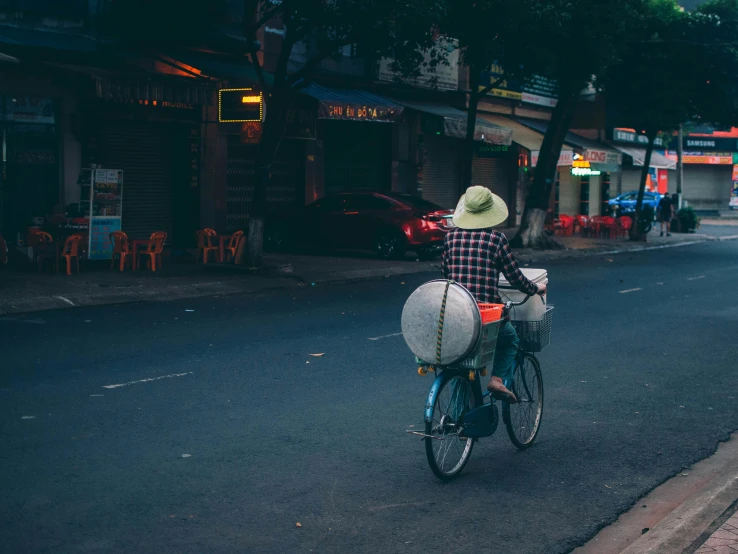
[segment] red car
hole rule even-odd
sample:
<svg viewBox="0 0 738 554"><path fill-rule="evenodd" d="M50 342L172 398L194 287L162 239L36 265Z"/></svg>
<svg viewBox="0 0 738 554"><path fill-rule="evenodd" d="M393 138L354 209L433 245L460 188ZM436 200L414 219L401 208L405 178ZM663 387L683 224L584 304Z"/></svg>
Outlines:
<svg viewBox="0 0 738 554"><path fill-rule="evenodd" d="M327 196L307 206L299 213L286 220L269 222L266 231L266 245L276 249L288 244L324 247L335 249L371 249L381 258L402 258L407 250L414 250L420 258L430 259L440 252L446 232L453 226L452 220L453 210L445 210L434 204L413 195L372 192L354 192Z"/></svg>

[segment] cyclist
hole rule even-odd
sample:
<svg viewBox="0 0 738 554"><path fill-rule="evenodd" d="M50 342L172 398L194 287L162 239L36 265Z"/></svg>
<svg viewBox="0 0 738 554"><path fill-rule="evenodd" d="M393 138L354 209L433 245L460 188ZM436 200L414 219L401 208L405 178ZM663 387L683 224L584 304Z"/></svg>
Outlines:
<svg viewBox="0 0 738 554"><path fill-rule="evenodd" d="M479 303L502 303L498 291L499 273L503 273L512 286L529 295L545 293L546 285L532 283L522 274L511 251L506 237L492 228L504 222L508 217L508 208L501 198L483 186L471 186L459 201L453 217L455 227L445 237L442 259L442 270L445 278L453 280L468 289ZM505 311L499 333L491 378L487 386L493 397L512 403L518 402L514 394L505 386L503 381L512 378L513 366L519 343L516 331L509 320L509 314Z"/></svg>

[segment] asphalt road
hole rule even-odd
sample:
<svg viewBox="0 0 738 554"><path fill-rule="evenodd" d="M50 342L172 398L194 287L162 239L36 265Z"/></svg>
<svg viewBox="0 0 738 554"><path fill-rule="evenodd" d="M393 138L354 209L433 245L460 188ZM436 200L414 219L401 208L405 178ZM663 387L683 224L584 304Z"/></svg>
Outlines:
<svg viewBox="0 0 738 554"><path fill-rule="evenodd" d="M229 297L71 310L0 319L0 552L262 553L423 553L436 552L563 553L582 543L656 485L698 459L708 456L738 425L736 373L738 314L738 242L717 243L549 264L550 302L556 305L552 346L541 354L546 394L543 424L536 446L522 453L513 449L502 427L494 437L479 442L462 477L448 485L438 482L427 466L421 441L404 433L410 425L419 426L431 377L420 378L399 332L399 315L406 296L432 275L418 275L322 288L305 288L253 297Z"/></svg>

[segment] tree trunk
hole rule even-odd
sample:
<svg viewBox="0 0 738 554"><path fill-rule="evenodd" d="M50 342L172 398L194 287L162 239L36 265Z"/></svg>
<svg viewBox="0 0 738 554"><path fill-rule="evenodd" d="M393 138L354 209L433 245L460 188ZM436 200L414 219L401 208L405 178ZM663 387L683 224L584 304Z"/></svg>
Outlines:
<svg viewBox="0 0 738 554"><path fill-rule="evenodd" d="M559 99L544 137L532 184L528 191L521 226L511 245L516 247L551 248L559 247L557 242L544 233L544 225L562 147L571 122L582 87L570 83L568 87L561 85Z"/></svg>
<svg viewBox="0 0 738 554"><path fill-rule="evenodd" d="M462 153L461 188L459 192L459 196L463 195L468 187L472 186L472 171L475 147L475 142L474 138L478 109L478 105L480 97L479 92L479 85L480 75L478 70L474 66L470 70L470 88L469 103L467 115L466 134Z"/></svg>
<svg viewBox="0 0 738 554"><path fill-rule="evenodd" d="M654 146L655 132L648 132L648 139L649 141L646 149L646 153L642 170L637 199L634 217L635 219L630 231L630 240L645 242L647 238L646 234L642 231L640 223L643 210L643 200Z"/></svg>
<svg viewBox="0 0 738 554"><path fill-rule="evenodd" d="M263 123L261 140L257 149L257 155L254 188L249 216L249 223L245 246L237 250L236 264L243 264L251 268L262 267L265 219L267 214L266 198L271 176L271 168L284 132L286 120L286 113L291 105L283 93L275 92L267 102L266 117Z"/></svg>

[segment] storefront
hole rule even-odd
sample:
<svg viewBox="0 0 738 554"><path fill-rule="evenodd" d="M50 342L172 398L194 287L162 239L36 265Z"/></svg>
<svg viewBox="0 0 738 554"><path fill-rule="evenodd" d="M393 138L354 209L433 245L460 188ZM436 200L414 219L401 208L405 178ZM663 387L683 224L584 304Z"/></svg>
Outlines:
<svg viewBox="0 0 738 554"><path fill-rule="evenodd" d="M56 108L54 99L42 96L15 94L0 94L0 153L2 168L0 175L0 233L16 244L19 234L23 236L27 228L34 223L34 219L43 218L60 209L61 194L59 182L59 138L56 125Z"/></svg>
<svg viewBox="0 0 738 554"><path fill-rule="evenodd" d="M734 168L734 157L738 150L738 137L729 135L733 133L715 133L715 135L685 135L683 141L683 176L682 199L685 204L699 211L714 212L729 209L732 195ZM674 149L664 153L672 161L677 162L677 153L674 146L669 146ZM676 183L669 182L669 192L676 193Z"/></svg>
<svg viewBox="0 0 738 554"><path fill-rule="evenodd" d="M421 153L418 160L422 182L418 182L418 189L423 198L445 208L455 208L462 191L462 156L466 135L467 113L447 105L433 103L397 101L420 116L419 141ZM514 188L516 156L512 143L512 130L489 121L479 115L475 127L475 150L472 163L472 182L476 185L485 186L505 200L508 205L514 200Z"/></svg>
<svg viewBox="0 0 738 554"><path fill-rule="evenodd" d="M644 135L636 134L633 130L617 128L613 130L612 137L613 147L623 154L622 170L619 177L612 190L613 196L639 190L643 166L645 161L648 139ZM663 194L667 193L671 182L675 182L675 173L670 173L676 171L676 162L664 156L659 150L663 145L661 139L657 137L649 166L649 173L646 185L646 190Z"/></svg>
<svg viewBox="0 0 738 554"><path fill-rule="evenodd" d="M393 138L394 124L402 119L404 108L394 101L365 91L342 89L333 89L313 84L305 89L305 93L316 101L318 150L322 168L322 183L317 184L324 194L361 190L390 191L393 186Z"/></svg>
<svg viewBox="0 0 738 554"><path fill-rule="evenodd" d="M683 156L683 162L684 166L683 175L682 199L685 206L692 206L695 210L712 212L729 209L733 179L733 152L692 152L684 151ZM670 151L665 155L676 163L678 153L674 151ZM676 184L670 184L669 193L676 193Z"/></svg>
<svg viewBox="0 0 738 554"><path fill-rule="evenodd" d="M559 172L559 178L554 196L554 212L558 215L563 214L572 216L581 215L591 216L608 214L608 203L611 197L611 184L621 170L622 154L609 146L570 131L565 136L564 149L573 149L574 157L572 167ZM517 118L518 122L543 134L547 131L548 121Z"/></svg>
<svg viewBox="0 0 738 554"><path fill-rule="evenodd" d="M506 199L511 212L515 214L515 218L510 219L509 225L520 225L525 206L525 200L529 186L532 181L537 167L544 136L543 134L512 119L503 116L491 114L480 114L481 118L491 123L510 129L512 133L512 142L511 155L508 160L508 173L506 177L509 183L509 195ZM556 179L560 186L561 175L566 180L568 171L572 165L573 151L570 147L564 146L560 154ZM554 209L558 208L555 204Z"/></svg>
<svg viewBox="0 0 738 554"><path fill-rule="evenodd" d="M115 80L96 79L96 98L87 102L82 117L82 167L89 167L94 164L107 169L123 170L124 190L122 212L122 229L132 239L147 238L155 231L165 231L168 236L167 243L182 248L192 246L200 218L200 163L202 111L213 99L214 89L170 82L138 84L123 78Z"/></svg>

